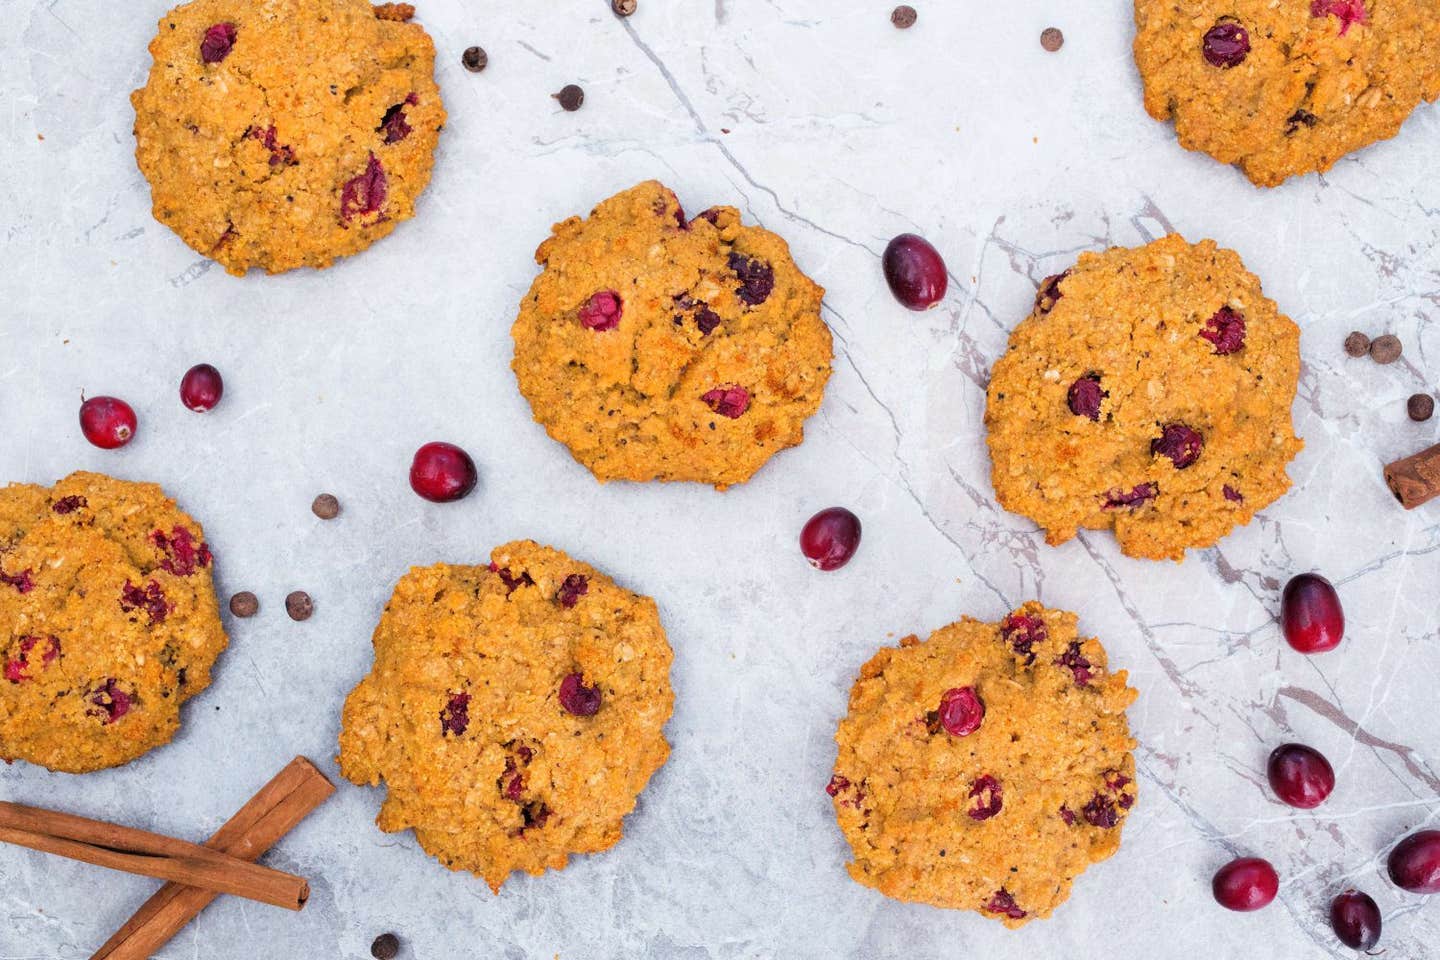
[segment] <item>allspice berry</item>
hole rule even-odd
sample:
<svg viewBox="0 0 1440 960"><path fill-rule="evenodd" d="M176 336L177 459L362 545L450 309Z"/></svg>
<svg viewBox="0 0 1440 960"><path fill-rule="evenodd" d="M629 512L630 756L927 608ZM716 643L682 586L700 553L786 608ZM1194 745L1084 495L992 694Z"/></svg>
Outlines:
<svg viewBox="0 0 1440 960"><path fill-rule="evenodd" d="M1369 336L1360 331L1353 331L1345 338L1344 345L1345 352L1351 357L1356 358L1364 356L1369 352L1371 342Z"/></svg>
<svg viewBox="0 0 1440 960"><path fill-rule="evenodd" d="M1064 37L1062 31L1055 27L1049 27L1042 31L1040 38L1040 42L1043 49L1048 52L1056 52L1064 45Z"/></svg>
<svg viewBox="0 0 1440 960"><path fill-rule="evenodd" d="M291 619L298 622L308 620L313 614L313 602L310 596L304 591L295 591L287 595L285 602L286 610Z"/></svg>
<svg viewBox="0 0 1440 960"><path fill-rule="evenodd" d="M612 0L612 10L618 16L623 17L627 17L635 13L637 6L637 0Z"/></svg>
<svg viewBox="0 0 1440 960"><path fill-rule="evenodd" d="M1380 364L1390 364L1399 359L1403 351L1403 347L1399 338L1392 334L1384 334L1371 341L1369 351L1372 360Z"/></svg>
<svg viewBox="0 0 1440 960"><path fill-rule="evenodd" d="M1407 413L1412 421L1421 422L1429 420L1434 413L1435 403L1434 398L1431 394L1417 393L1408 398L1407 405Z"/></svg>
<svg viewBox="0 0 1440 960"><path fill-rule="evenodd" d="M462 53L462 64L468 71L477 73L484 70L488 64L488 56L484 49L478 46L471 46Z"/></svg>
<svg viewBox="0 0 1440 960"><path fill-rule="evenodd" d="M897 29L908 29L916 23L918 15L914 7L907 5L899 5L892 11L891 22Z"/></svg>
<svg viewBox="0 0 1440 960"><path fill-rule="evenodd" d="M573 84L568 84L557 93L552 95L566 112L573 112L579 110L584 101L584 91L580 86Z"/></svg>
<svg viewBox="0 0 1440 960"><path fill-rule="evenodd" d="M258 611L258 599L254 593L249 591L236 592L230 599L229 604L230 613L238 618L248 618L255 615Z"/></svg>

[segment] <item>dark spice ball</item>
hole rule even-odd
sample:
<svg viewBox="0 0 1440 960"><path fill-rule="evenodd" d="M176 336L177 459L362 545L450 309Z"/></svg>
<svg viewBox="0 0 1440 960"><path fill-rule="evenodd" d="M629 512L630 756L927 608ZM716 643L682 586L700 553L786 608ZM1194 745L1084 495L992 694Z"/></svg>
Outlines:
<svg viewBox="0 0 1440 960"><path fill-rule="evenodd" d="M908 29L916 23L918 16L917 11L911 5L900 5L895 8L891 15L891 21L894 26L900 29Z"/></svg>
<svg viewBox="0 0 1440 960"><path fill-rule="evenodd" d="M1064 36L1061 30L1055 27L1049 27L1042 31L1040 38L1040 42L1043 49L1048 52L1056 52L1064 45Z"/></svg>
<svg viewBox="0 0 1440 960"><path fill-rule="evenodd" d="M1418 393L1411 396L1407 402L1407 411L1409 416L1413 421L1422 422L1429 420L1434 413L1435 403L1434 398L1431 394Z"/></svg>
<svg viewBox="0 0 1440 960"><path fill-rule="evenodd" d="M1378 364L1390 364L1399 359L1403 351L1400 339L1392 334L1384 334L1371 341L1369 349L1370 356Z"/></svg>
<svg viewBox="0 0 1440 960"><path fill-rule="evenodd" d="M573 84L567 84L558 93L552 95L568 113L579 110L584 101L584 91L580 86Z"/></svg>
<svg viewBox="0 0 1440 960"><path fill-rule="evenodd" d="M319 519L330 520L338 516L340 512L340 505L338 500L333 494L323 493L316 497L312 503L312 511Z"/></svg>
<svg viewBox="0 0 1440 960"><path fill-rule="evenodd" d="M637 6L637 0L612 0L612 9L615 14L622 17L627 17L635 13Z"/></svg>
<svg viewBox="0 0 1440 960"><path fill-rule="evenodd" d="M1366 355L1369 351L1371 340L1365 333L1358 331L1353 331L1345 338L1344 345L1345 352L1351 357L1359 358Z"/></svg>
<svg viewBox="0 0 1440 960"><path fill-rule="evenodd" d="M295 591L287 595L285 603L287 613L294 621L306 621L313 615L313 602L310 596L304 591Z"/></svg>
<svg viewBox="0 0 1440 960"><path fill-rule="evenodd" d="M258 599L255 594L249 591L241 591L230 597L229 608L232 614L239 618L249 618L258 612Z"/></svg>
<svg viewBox="0 0 1440 960"><path fill-rule="evenodd" d="M471 72L479 72L485 69L488 64L488 56L484 49L478 46L471 46L462 53L462 65Z"/></svg>
<svg viewBox="0 0 1440 960"><path fill-rule="evenodd" d="M392 933L385 933L375 938L371 946L371 955L378 960L393 960L398 955L400 943L398 937Z"/></svg>

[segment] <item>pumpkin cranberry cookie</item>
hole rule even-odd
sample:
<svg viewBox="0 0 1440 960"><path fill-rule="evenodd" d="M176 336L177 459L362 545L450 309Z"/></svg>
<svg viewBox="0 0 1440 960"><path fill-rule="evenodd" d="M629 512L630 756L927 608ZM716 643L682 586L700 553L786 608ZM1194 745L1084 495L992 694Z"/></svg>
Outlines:
<svg viewBox="0 0 1440 960"><path fill-rule="evenodd" d="M209 686L211 665L227 644L212 583L212 557L199 524L182 512L156 485L124 481L79 471L50 488L16 483L0 490L0 740L0 760L22 759L58 771L82 773L120 765L170 741L179 728L181 704Z"/></svg>
<svg viewBox="0 0 1440 960"><path fill-rule="evenodd" d="M1284 493L1290 484L1285 468L1304 445L1294 436L1290 414L1299 372L1298 327L1263 295L1258 279L1245 269L1238 255L1207 240L1194 245L1175 234L1141 247L1082 254L1073 268L1043 281L1032 314L1012 332L1007 353L993 366L986 411L993 484L1001 505L1042 525L1052 546L1070 540L1080 528L1113 528L1123 552L1134 557L1182 559L1185 548L1210 546Z"/></svg>
<svg viewBox="0 0 1440 960"><path fill-rule="evenodd" d="M1146 110L1159 121L1173 118L1181 145L1237 166L1258 186L1275 186L1291 175L1327 170L1343 155L1395 135L1409 114L1422 102L1440 97L1440 6L1428 0L1135 0L1135 57L1144 83Z"/></svg>
<svg viewBox="0 0 1440 960"><path fill-rule="evenodd" d="M239 276L252 266L276 273L302 266L325 268L336 258L361 251L413 216L416 200L429 182L436 143L446 116L433 75L434 46L422 27L406 21L414 9L392 3L375 9L365 0L194 0L167 13L150 48L154 62L145 87L133 92L137 164L151 185L154 216L195 249Z"/></svg>
<svg viewBox="0 0 1440 960"><path fill-rule="evenodd" d="M1013 928L1049 915L1068 898L1072 881L1091 864L1108 858L1119 848L1123 823L1135 799L1133 747L1124 711L1136 697L1123 672L1107 672L1105 651L1097 639L1077 637L1077 616L1029 602L994 625L967 618L940 629L923 642L912 635L879 652L862 667L836 735L838 757L827 791L855 860L847 868L854 880L897 899L981 912Z"/></svg>
<svg viewBox="0 0 1440 960"><path fill-rule="evenodd" d="M653 600L624 589L594 569L550 548L525 540L494 549L489 566L435 566L413 569L400 580L374 634L374 668L346 699L340 742L340 769L353 783L375 785L383 778L389 790L376 822L387 833L412 828L422 848L452 869L467 869L483 877L496 893L515 869L534 874L565 867L569 854L603 851L620 840L623 819L670 750L661 730L673 711L669 674L672 655Z"/></svg>
<svg viewBox="0 0 1440 960"><path fill-rule="evenodd" d="M747 480L776 452L802 442L804 421L818 409L830 372L832 337L819 315L823 290L798 270L783 239L761 228L744 226L736 209L716 206L687 221L673 192L651 180L602 202L586 221L575 216L557 225L535 254L543 269L523 301L512 330L515 346L513 369L536 420L599 479L700 481L721 488Z"/></svg>

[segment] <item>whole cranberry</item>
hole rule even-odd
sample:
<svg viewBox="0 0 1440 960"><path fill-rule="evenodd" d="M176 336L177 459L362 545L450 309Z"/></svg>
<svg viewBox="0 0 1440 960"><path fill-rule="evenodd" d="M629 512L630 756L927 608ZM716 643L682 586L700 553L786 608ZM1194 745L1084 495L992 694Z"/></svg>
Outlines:
<svg viewBox="0 0 1440 960"><path fill-rule="evenodd" d="M967 736L980 728L985 714L984 704L973 687L947 689L941 697L938 713L940 724L949 733L958 737Z"/></svg>
<svg viewBox="0 0 1440 960"><path fill-rule="evenodd" d="M1214 66L1224 69L1234 68L1245 60L1251 48L1248 31L1236 21L1228 19L1221 19L1205 33L1202 42L1202 53L1207 62Z"/></svg>
<svg viewBox="0 0 1440 960"><path fill-rule="evenodd" d="M832 571L844 566L853 556L858 548L861 538L861 523L855 514L843 507L831 507L818 512L807 521L800 534L800 545L803 553L815 568L824 571Z"/></svg>
<svg viewBox="0 0 1440 960"><path fill-rule="evenodd" d="M1401 888L1414 893L1432 894L1440 893L1440 830L1424 830L1406 837L1393 849L1388 859L1388 870L1391 880Z"/></svg>
<svg viewBox="0 0 1440 960"><path fill-rule="evenodd" d="M1308 654L1330 651L1339 645L1343 636L1345 619L1338 595L1332 584L1320 574L1306 573L1292 578L1284 588L1281 606L1281 623L1287 642L1297 651Z"/></svg>
<svg viewBox="0 0 1440 960"><path fill-rule="evenodd" d="M1217 872L1212 881L1212 892L1217 902L1227 909L1243 912L1258 910L1272 902L1278 892L1279 878L1270 862L1260 858L1239 858L1228 863Z"/></svg>
<svg viewBox="0 0 1440 960"><path fill-rule="evenodd" d="M1276 748L1270 755L1267 766L1267 774L1270 785L1280 800L1293 807L1309 809L1319 806L1332 792L1335 785L1335 776L1332 766L1321 753L1308 746L1296 743L1287 743Z"/></svg>
<svg viewBox="0 0 1440 960"><path fill-rule="evenodd" d="M470 456L458 446L444 442L430 442L419 448L414 455L409 477L412 489L422 498L435 502L448 502L462 499L472 491L478 480L477 468Z"/></svg>
<svg viewBox="0 0 1440 960"><path fill-rule="evenodd" d="M180 397L184 405L189 409L196 412L206 412L212 409L220 402L224 388L223 379L219 371L212 365L203 363L194 366L188 370L182 379L180 387Z"/></svg>
<svg viewBox="0 0 1440 960"><path fill-rule="evenodd" d="M137 428L137 419L134 411L125 401L109 396L98 396L83 400L79 415L79 422L85 438L94 445L103 449L115 449L126 445L133 437Z"/></svg>
<svg viewBox="0 0 1440 960"><path fill-rule="evenodd" d="M896 236L887 246L882 258L882 270L892 293L901 304L911 310L920 311L931 308L944 298L948 285L948 277L944 261L936 249L927 241L918 235L907 233Z"/></svg>
<svg viewBox="0 0 1440 960"><path fill-rule="evenodd" d="M1342 943L1353 949L1368 950L1376 945L1380 937L1382 924L1381 913L1375 901L1365 893L1352 889L1344 892L1334 898L1330 906L1330 919L1335 933Z"/></svg>
<svg viewBox="0 0 1440 960"><path fill-rule="evenodd" d="M564 677L559 688L559 699L562 706L571 714L584 717L593 716L599 711L602 700L602 692L598 683L590 687L584 686L582 674L577 671Z"/></svg>

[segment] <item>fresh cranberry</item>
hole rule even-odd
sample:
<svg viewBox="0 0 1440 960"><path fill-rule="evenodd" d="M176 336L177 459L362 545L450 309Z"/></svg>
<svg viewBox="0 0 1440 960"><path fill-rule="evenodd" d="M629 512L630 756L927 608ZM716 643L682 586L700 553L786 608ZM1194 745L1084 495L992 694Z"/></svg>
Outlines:
<svg viewBox="0 0 1440 960"><path fill-rule="evenodd" d="M1199 432L1182 423L1177 422L1164 425L1162 434L1151 442L1151 455L1163 455L1172 461L1176 469L1184 469L1192 465L1199 459L1204 445L1202 436Z"/></svg>
<svg viewBox="0 0 1440 960"><path fill-rule="evenodd" d="M1245 498L1239 491L1229 484L1225 484L1222 489L1222 493L1226 500L1238 503L1243 503Z"/></svg>
<svg viewBox="0 0 1440 960"><path fill-rule="evenodd" d="M949 733L958 737L967 736L980 728L985 714L985 706L973 687L951 688L942 694L938 711L939 723Z"/></svg>
<svg viewBox="0 0 1440 960"><path fill-rule="evenodd" d="M430 442L420 447L415 453L409 475L410 485L416 494L433 502L450 502L465 498L479 482L477 468L470 456L458 446L444 442Z"/></svg>
<svg viewBox="0 0 1440 960"><path fill-rule="evenodd" d="M180 387L180 397L185 407L196 412L206 412L214 408L220 401L223 394L223 379L219 371L212 365L203 363L194 366L188 370L182 379Z"/></svg>
<svg viewBox="0 0 1440 960"><path fill-rule="evenodd" d="M342 186L340 210L342 220L349 221L358 216L363 216L378 212L383 208L388 194L388 180L382 165L372 152L368 158L366 170L347 181Z"/></svg>
<svg viewBox="0 0 1440 960"><path fill-rule="evenodd" d="M1120 818L1115 801L1097 792L1084 806L1081 812L1087 823L1098 828L1107 829L1114 828L1119 822Z"/></svg>
<svg viewBox="0 0 1440 960"><path fill-rule="evenodd" d="M585 574L570 574L563 582L556 595L556 601L564 608L572 608L578 603L579 599L588 593L589 580Z"/></svg>
<svg viewBox="0 0 1440 960"><path fill-rule="evenodd" d="M115 722L128 713L132 704L132 697L121 689L114 678L108 678L87 694L86 698L93 708L86 711L88 715L103 718L103 723L107 725Z"/></svg>
<svg viewBox="0 0 1440 960"><path fill-rule="evenodd" d="M920 311L932 308L944 298L948 285L948 274L942 257L928 241L916 234L904 233L893 238L886 247L882 259L882 270L891 292L902 305L911 310Z"/></svg>
<svg viewBox="0 0 1440 960"><path fill-rule="evenodd" d="M1267 766L1267 774L1270 785L1280 800L1293 807L1309 809L1319 806L1331 793L1335 785L1335 774L1330 764L1322 754L1310 747L1295 742L1278 746L1270 755Z"/></svg>
<svg viewBox="0 0 1440 960"><path fill-rule="evenodd" d="M1317 573L1305 573L1292 578L1284 588L1281 605L1281 623L1287 642L1297 651L1308 654L1324 652L1334 649L1343 639L1345 619L1337 592L1327 579Z"/></svg>
<svg viewBox="0 0 1440 960"><path fill-rule="evenodd" d="M1034 644L1044 642L1048 635L1045 624L1041 618L1019 613L1012 613L1003 620L1000 627L1002 637L1011 647L1015 653L1025 657L1027 665L1033 664L1036 658L1036 654L1033 649Z"/></svg>
<svg viewBox="0 0 1440 960"><path fill-rule="evenodd" d="M769 263L759 259L746 257L733 251L729 254L727 262L730 269L741 280L741 285L736 292L740 300L749 305L754 306L764 303L772 293L774 284L774 269Z"/></svg>
<svg viewBox="0 0 1440 960"><path fill-rule="evenodd" d="M467 730L469 721L468 706L471 698L469 694L464 692L453 692L449 696L446 704L439 713L442 737L449 735L460 736Z"/></svg>
<svg viewBox="0 0 1440 960"><path fill-rule="evenodd" d="M559 700L563 708L575 716L587 717L595 715L600 709L602 698L602 692L598 683L590 687L584 686L582 673L574 672L564 677L559 688Z"/></svg>
<svg viewBox="0 0 1440 960"><path fill-rule="evenodd" d="M103 449L115 449L126 445L133 437L137 428L137 420L134 410L122 400L108 396L96 396L83 401L79 415L80 425L85 438L94 445Z"/></svg>
<svg viewBox="0 0 1440 960"><path fill-rule="evenodd" d="M52 511L59 515L67 515L79 509L88 507L88 501L86 497L79 495L70 495L57 500L52 506Z"/></svg>
<svg viewBox="0 0 1440 960"><path fill-rule="evenodd" d="M615 328L621 320L623 305L620 295L611 289L594 293L579 310L578 317L584 328L599 332L607 331Z"/></svg>
<svg viewBox="0 0 1440 960"><path fill-rule="evenodd" d="M748 390L741 386L732 384L718 387L706 392L700 399L709 406L712 411L730 419L737 419L747 411L750 404L751 398Z"/></svg>
<svg viewBox="0 0 1440 960"><path fill-rule="evenodd" d="M1388 870L1391 880L1399 887L1413 893L1430 894L1440 893L1440 830L1426 830L1412 834L1401 841L1392 851L1388 859Z"/></svg>
<svg viewBox="0 0 1440 960"><path fill-rule="evenodd" d="M1202 53L1207 62L1216 67L1227 69L1237 66L1245 60L1251 48L1247 30L1235 20L1221 19L1205 33L1202 43Z"/></svg>
<svg viewBox="0 0 1440 960"><path fill-rule="evenodd" d="M1110 509L1138 507L1158 496L1158 485L1152 482L1145 482L1137 485L1128 491L1118 488L1112 489L1105 494L1104 509Z"/></svg>
<svg viewBox="0 0 1440 960"><path fill-rule="evenodd" d="M1067 396L1068 407L1073 414L1086 417L1093 421L1099 421L1102 399L1109 394L1100 387L1100 374L1088 373L1075 381L1069 389Z"/></svg>
<svg viewBox="0 0 1440 960"><path fill-rule="evenodd" d="M1027 912L1019 907L1011 894L1002 887L991 898L982 908L988 912L1002 915L1010 919L1020 920L1027 916Z"/></svg>
<svg viewBox="0 0 1440 960"><path fill-rule="evenodd" d="M1070 274L1070 269L1058 274L1048 276L1042 280L1037 290L1035 298L1035 310L1042 315L1048 314L1063 295L1060 285Z"/></svg>
<svg viewBox="0 0 1440 960"><path fill-rule="evenodd" d="M203 63L212 64L223 61L230 53L237 39L237 29L235 23L221 22L211 26L205 31L200 46L200 55Z"/></svg>
<svg viewBox="0 0 1440 960"><path fill-rule="evenodd" d="M1093 665L1081 652L1081 643L1072 640L1064 653L1052 662L1056 665L1071 671L1074 683L1079 687L1085 687L1094 675L1092 671Z"/></svg>
<svg viewBox="0 0 1440 960"><path fill-rule="evenodd" d="M855 514L843 507L831 507L818 512L805 523L800 534L800 545L802 552L812 566L821 571L831 571L841 568L853 557L860 543L862 530L861 523Z"/></svg>
<svg viewBox="0 0 1440 960"><path fill-rule="evenodd" d="M1375 946L1381 936L1382 918L1378 905L1368 894L1352 889L1344 892L1334 898L1330 906L1330 920L1337 938L1349 948L1361 950L1368 950Z"/></svg>
<svg viewBox="0 0 1440 960"><path fill-rule="evenodd" d="M967 811L969 817L979 822L993 817L999 813L1003 807L1002 788L1000 782L994 777L987 774L975 779L968 794L970 798L978 802Z"/></svg>
<svg viewBox="0 0 1440 960"><path fill-rule="evenodd" d="M1336 16L1341 22L1340 36L1344 36L1352 25L1356 23L1363 24L1367 22L1367 17L1364 0L1312 0L1311 9L1312 17Z"/></svg>
<svg viewBox="0 0 1440 960"><path fill-rule="evenodd" d="M1214 353L1218 355L1229 355L1239 351L1244 346L1246 331L1246 323L1242 314L1227 306L1222 306L1206 323L1205 328L1200 331L1198 335L1212 344Z"/></svg>
<svg viewBox="0 0 1440 960"><path fill-rule="evenodd" d="M1239 858L1227 864L1216 873L1212 881L1212 892L1217 902L1227 909L1243 912L1258 910L1272 902L1278 892L1279 878L1274 868L1268 861L1258 858Z"/></svg>

